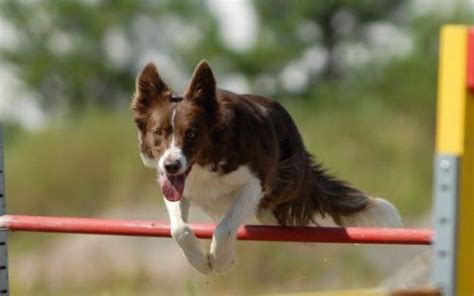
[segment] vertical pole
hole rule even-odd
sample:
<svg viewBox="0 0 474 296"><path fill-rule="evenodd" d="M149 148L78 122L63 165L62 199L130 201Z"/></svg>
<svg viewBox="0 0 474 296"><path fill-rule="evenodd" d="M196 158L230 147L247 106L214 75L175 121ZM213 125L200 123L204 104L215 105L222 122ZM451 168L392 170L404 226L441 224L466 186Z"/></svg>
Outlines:
<svg viewBox="0 0 474 296"><path fill-rule="evenodd" d="M456 229L456 218L458 210L458 203L457 199L458 193L459 163L459 158L455 156L447 154L439 154L435 156L434 167L434 197L435 201L434 210L434 223L435 231L433 251L433 271L432 278L435 285L441 287L445 296L454 296L454 283L456 276L456 270L455 261L457 232Z"/></svg>
<svg viewBox="0 0 474 296"><path fill-rule="evenodd" d="M7 229L0 229L0 295L9 295L8 276L8 263L7 240ZM4 153L3 138L3 126L0 122L0 216L6 214L5 199L5 188L4 175L5 171L4 166L4 161L3 157Z"/></svg>
<svg viewBox="0 0 474 296"><path fill-rule="evenodd" d="M465 108L464 113L464 135L460 181L459 187L460 191L459 200L458 231L458 252L456 260L457 264L457 277L456 281L457 289L457 295L474 295L474 258L473 254L474 246L474 151L474 89L469 88L469 77L466 77L464 91ZM474 27L466 27L467 33L465 37L467 41L465 58L471 62L466 64L464 71L465 75L474 70L466 67L473 67L472 59L474 59Z"/></svg>
<svg viewBox="0 0 474 296"><path fill-rule="evenodd" d="M472 276L472 271L474 267L474 257L472 253L474 246L474 184L474 98L468 87L467 71L468 59L468 26L448 25L442 28L440 42L437 118L437 124L434 189L435 202L434 221L435 229L433 282L443 289L443 295L474 295L474 283Z"/></svg>

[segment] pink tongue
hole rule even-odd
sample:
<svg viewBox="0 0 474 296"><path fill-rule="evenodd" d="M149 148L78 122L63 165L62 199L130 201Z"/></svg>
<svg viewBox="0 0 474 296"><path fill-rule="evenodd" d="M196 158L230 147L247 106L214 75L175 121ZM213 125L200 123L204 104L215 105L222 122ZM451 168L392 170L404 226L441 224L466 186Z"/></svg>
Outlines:
<svg viewBox="0 0 474 296"><path fill-rule="evenodd" d="M185 180L185 175L183 174L176 176L169 176L165 174L163 174L160 179L160 183L161 189L166 199L173 202L174 201L179 201L182 197L182 196L184 190Z"/></svg>

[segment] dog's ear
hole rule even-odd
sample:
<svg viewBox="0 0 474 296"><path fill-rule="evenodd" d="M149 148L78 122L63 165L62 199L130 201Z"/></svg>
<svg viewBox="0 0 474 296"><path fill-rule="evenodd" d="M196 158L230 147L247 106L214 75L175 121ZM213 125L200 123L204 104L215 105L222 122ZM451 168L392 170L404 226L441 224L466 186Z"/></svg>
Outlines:
<svg viewBox="0 0 474 296"><path fill-rule="evenodd" d="M154 102L159 101L165 92L169 90L168 86L163 82L159 75L157 68L155 64L150 62L146 65L142 71L138 76L136 80L135 94L132 101L132 109L138 111L142 111L150 106Z"/></svg>
<svg viewBox="0 0 474 296"><path fill-rule="evenodd" d="M132 100L131 107L133 114L135 123L139 130L144 134L150 111L155 104L165 100L165 98L169 96L169 88L162 80L159 75L156 65L153 63L148 63L138 76L136 80L135 93Z"/></svg>
<svg viewBox="0 0 474 296"><path fill-rule="evenodd" d="M196 67L194 71L189 85L186 92L185 97L197 103L203 103L215 100L216 92L216 82L212 71L207 61L203 59Z"/></svg>
<svg viewBox="0 0 474 296"><path fill-rule="evenodd" d="M163 82L159 74L156 65L150 61L144 68L141 73L137 78L136 85L136 90L140 92L160 92L168 89L167 85Z"/></svg>

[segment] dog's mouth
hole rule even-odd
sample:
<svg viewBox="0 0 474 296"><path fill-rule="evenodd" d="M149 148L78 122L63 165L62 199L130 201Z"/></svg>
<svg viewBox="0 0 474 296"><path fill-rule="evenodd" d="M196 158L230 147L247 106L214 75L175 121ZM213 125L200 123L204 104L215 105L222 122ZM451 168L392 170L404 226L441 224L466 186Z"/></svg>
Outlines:
<svg viewBox="0 0 474 296"><path fill-rule="evenodd" d="M186 178L191 170L192 166L191 164L184 173L175 175L171 175L164 173L160 176L160 186L163 194L165 198L169 201L174 202L178 201L182 199L185 185Z"/></svg>

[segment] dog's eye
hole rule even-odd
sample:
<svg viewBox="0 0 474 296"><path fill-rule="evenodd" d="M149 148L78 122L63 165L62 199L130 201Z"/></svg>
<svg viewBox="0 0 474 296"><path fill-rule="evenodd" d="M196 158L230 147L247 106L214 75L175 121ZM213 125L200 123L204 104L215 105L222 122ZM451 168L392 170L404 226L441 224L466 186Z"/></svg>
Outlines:
<svg viewBox="0 0 474 296"><path fill-rule="evenodd" d="M140 120L136 120L135 123L137 127L140 131L144 131L146 128L146 123Z"/></svg>
<svg viewBox="0 0 474 296"><path fill-rule="evenodd" d="M162 136L162 129L157 129L154 131L154 135L157 136Z"/></svg>
<svg viewBox="0 0 474 296"><path fill-rule="evenodd" d="M195 128L190 128L186 133L186 137L188 140L192 140L196 137L197 131L197 129Z"/></svg>

